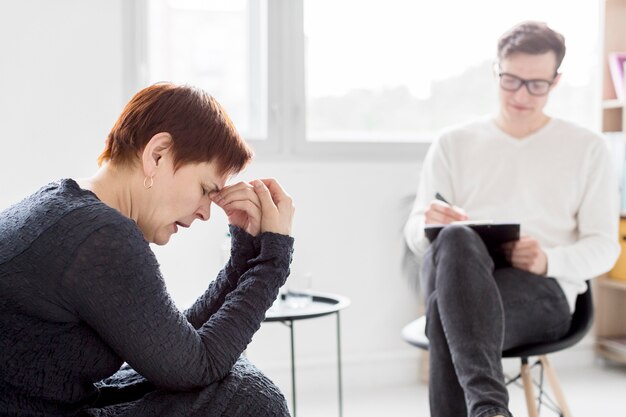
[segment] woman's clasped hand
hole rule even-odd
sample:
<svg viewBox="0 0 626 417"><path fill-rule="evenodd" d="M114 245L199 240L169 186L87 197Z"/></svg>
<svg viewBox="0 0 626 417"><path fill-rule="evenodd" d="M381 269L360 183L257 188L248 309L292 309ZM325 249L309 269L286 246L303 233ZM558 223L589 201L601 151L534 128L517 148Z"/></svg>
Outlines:
<svg viewBox="0 0 626 417"><path fill-rule="evenodd" d="M291 228L295 207L292 199L274 178L267 179L257 179L250 182L240 182L224 187L218 191L213 191L210 195L211 200L225 211L228 218L229 223L242 229L254 236L264 232L271 232L286 235L291 235Z"/></svg>

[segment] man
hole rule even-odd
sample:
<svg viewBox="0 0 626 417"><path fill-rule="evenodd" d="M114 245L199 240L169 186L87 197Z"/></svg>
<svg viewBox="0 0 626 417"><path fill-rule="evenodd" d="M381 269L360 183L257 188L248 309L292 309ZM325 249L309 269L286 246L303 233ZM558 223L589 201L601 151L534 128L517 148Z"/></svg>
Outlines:
<svg viewBox="0 0 626 417"><path fill-rule="evenodd" d="M568 332L577 295L587 290L585 281L609 270L619 255L617 189L608 151L600 136L568 122L550 117L543 112L549 96L560 80L558 70L565 53L564 37L543 23L527 22L516 26L502 36L498 44L499 113L495 116L447 131L431 147L425 159L416 200L405 228L405 236L409 248L422 259L422 282L427 302L427 335L430 341L430 404L432 416L475 417L511 416L501 362L501 350L528 343L556 340ZM424 224L444 224L471 219L521 222L521 239L502 247L510 266L496 266L479 236L469 228L461 225L445 227L431 245L424 237ZM451 204L433 199L438 192Z"/></svg>

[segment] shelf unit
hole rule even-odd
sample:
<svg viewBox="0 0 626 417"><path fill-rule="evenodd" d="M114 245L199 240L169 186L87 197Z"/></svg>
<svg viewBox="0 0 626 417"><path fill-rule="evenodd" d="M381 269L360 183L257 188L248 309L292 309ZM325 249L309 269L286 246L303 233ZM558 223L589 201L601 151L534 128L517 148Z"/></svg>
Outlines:
<svg viewBox="0 0 626 417"><path fill-rule="evenodd" d="M594 288L596 316L595 322L596 334L596 352L605 358L626 364L626 279L618 279L614 277L626 278L626 242L624 238L626 234L626 218L623 214L620 223L620 241L623 249L616 266L608 275L597 279ZM626 103L617 99L609 68L608 55L612 52L626 52L626 0L605 0L602 4L602 60L601 65L603 69L602 78L602 132L622 132L626 141Z"/></svg>
<svg viewBox="0 0 626 417"><path fill-rule="evenodd" d="M596 280L594 292L596 299L595 305L596 315L596 352L600 355L619 362L626 363L626 315L626 281L603 276Z"/></svg>

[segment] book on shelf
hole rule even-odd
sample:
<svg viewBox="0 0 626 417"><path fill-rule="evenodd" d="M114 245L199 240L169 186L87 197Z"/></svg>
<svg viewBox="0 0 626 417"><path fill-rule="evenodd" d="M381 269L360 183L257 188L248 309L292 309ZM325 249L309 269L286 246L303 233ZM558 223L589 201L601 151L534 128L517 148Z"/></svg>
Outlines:
<svg viewBox="0 0 626 417"><path fill-rule="evenodd" d="M619 188L620 204L621 212L626 214L626 164L625 166L626 158L626 135L622 132L604 132L603 137L612 157L612 164Z"/></svg>
<svg viewBox="0 0 626 417"><path fill-rule="evenodd" d="M624 65L626 62L626 52L612 52L608 54L609 65L609 69L610 73L617 99L622 102L624 101L626 93L626 87L624 81Z"/></svg>

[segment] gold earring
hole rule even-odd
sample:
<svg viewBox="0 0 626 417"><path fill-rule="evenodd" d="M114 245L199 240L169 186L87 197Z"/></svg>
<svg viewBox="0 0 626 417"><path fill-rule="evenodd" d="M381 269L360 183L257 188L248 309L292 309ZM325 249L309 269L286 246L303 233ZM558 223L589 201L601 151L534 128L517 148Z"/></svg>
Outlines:
<svg viewBox="0 0 626 417"><path fill-rule="evenodd" d="M143 185L145 189L151 189L154 183L153 176L147 177L147 176L144 178ZM149 184L147 183L148 179L150 180Z"/></svg>

